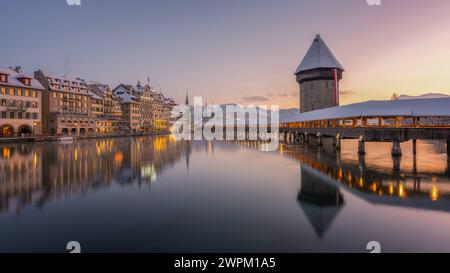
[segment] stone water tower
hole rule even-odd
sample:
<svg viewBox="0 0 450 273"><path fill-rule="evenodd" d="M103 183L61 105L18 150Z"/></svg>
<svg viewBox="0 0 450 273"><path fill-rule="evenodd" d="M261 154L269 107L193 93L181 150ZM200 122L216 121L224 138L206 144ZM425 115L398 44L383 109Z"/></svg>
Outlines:
<svg viewBox="0 0 450 273"><path fill-rule="evenodd" d="M344 69L319 35L317 35L295 73L296 79L300 86L300 112L307 112L320 109L337 106L339 105L339 81L341 80Z"/></svg>

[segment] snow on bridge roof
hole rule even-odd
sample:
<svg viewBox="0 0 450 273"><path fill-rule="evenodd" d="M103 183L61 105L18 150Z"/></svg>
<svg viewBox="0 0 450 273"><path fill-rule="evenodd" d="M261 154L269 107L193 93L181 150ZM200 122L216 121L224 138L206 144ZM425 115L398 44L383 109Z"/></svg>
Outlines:
<svg viewBox="0 0 450 273"><path fill-rule="evenodd" d="M288 113L290 114L280 116L280 123L284 123L308 121L334 119L360 117L383 117L406 116L433 117L441 117L445 116L450 117L450 98L436 98L432 99L418 99L387 101L370 101L335 107L329 108L303 113Z"/></svg>

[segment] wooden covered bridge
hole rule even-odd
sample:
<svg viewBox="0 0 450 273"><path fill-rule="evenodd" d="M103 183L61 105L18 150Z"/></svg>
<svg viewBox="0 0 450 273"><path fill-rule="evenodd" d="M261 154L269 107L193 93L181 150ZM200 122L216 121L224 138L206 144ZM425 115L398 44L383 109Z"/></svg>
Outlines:
<svg viewBox="0 0 450 273"><path fill-rule="evenodd" d="M309 143L313 138L316 145L323 145L323 138L332 138L337 149L341 148L341 139L359 139L358 152L365 155L365 142L369 141L378 142L392 141L392 155L397 156L403 155L399 143L406 141L413 140L415 153L416 140L442 140L447 142L447 154L450 155L450 98L433 98L431 99L413 99L390 101L370 101L343 106L339 106L303 113L295 113L280 117L280 132L283 139L289 142L304 142Z"/></svg>

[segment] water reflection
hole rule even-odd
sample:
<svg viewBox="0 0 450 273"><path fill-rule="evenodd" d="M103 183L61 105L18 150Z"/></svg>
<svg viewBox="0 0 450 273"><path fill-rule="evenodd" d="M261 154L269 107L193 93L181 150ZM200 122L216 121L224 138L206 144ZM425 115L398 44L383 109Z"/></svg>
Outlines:
<svg viewBox="0 0 450 273"><path fill-rule="evenodd" d="M400 251L434 251L450 249L450 239L447 235L450 224L450 180L446 156L441 144L418 142L417 156L413 155L410 143L404 143L402 158L391 158L389 144L367 144L367 156L358 158L355 143L344 143L342 151L338 152L327 142L324 147L282 144L277 152L263 153L264 143L244 141L232 142L178 142L170 136L133 138L95 139L79 141L67 145L51 143L14 144L0 146L0 224L2 231L0 238L0 251L65 251L66 242L76 239L82 241L84 251L175 252L255 252L364 251L368 241L376 240L383 243L383 250Z"/></svg>
<svg viewBox="0 0 450 273"><path fill-rule="evenodd" d="M354 194L372 203L408 206L427 209L448 211L450 207L450 181L448 169L442 167L440 172L435 172L438 165L447 162L443 160L435 161L435 168L430 171L424 170L419 172L417 165L422 165L422 161L418 162L415 156L412 156L414 162L403 164L409 157L403 158L387 156L382 162L378 160L378 155L359 156L357 161L348 159L344 160L341 153L330 148L292 146L282 145L283 155L298 159L303 166L307 166L326 176L330 182L336 182ZM428 143L428 147L436 151L445 152L441 143ZM422 158L426 155L433 158L440 154L431 153L421 148ZM320 179L313 179L309 176L304 180L302 175L302 184L309 184L311 180L319 181ZM386 164L390 160L392 168L386 168ZM412 169L408 170L412 163ZM446 157L444 153L441 158Z"/></svg>
<svg viewBox="0 0 450 273"><path fill-rule="evenodd" d="M300 205L308 219L308 220L313 227L318 237L322 237L326 231L331 225L344 203L343 195L340 191L339 187L330 183L318 172L306 165L301 165L301 178L300 189L298 195L298 200Z"/></svg>
<svg viewBox="0 0 450 273"><path fill-rule="evenodd" d="M89 140L82 140L68 145L52 143L18 144L0 145L0 207L0 211L16 210L19 214L22 207L32 204L41 207L50 201L77 195L100 188L109 187L114 183L121 185L133 184L144 185L149 185L157 180L158 174L171 167L184 156L188 166L191 150L189 142L176 142L173 137L162 136L153 138L124 138Z"/></svg>

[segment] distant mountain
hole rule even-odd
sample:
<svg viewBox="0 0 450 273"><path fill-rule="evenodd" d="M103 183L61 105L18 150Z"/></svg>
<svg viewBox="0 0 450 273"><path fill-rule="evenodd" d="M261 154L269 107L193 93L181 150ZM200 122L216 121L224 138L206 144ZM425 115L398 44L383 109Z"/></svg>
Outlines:
<svg viewBox="0 0 450 273"><path fill-rule="evenodd" d="M398 100L403 100L420 99L424 99L441 98L446 98L450 97L449 95L447 95L439 93L429 93L427 94L420 95L418 96L402 95L398 97Z"/></svg>

